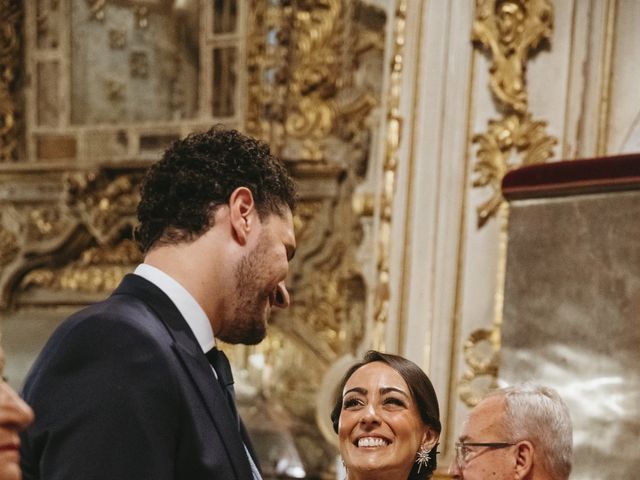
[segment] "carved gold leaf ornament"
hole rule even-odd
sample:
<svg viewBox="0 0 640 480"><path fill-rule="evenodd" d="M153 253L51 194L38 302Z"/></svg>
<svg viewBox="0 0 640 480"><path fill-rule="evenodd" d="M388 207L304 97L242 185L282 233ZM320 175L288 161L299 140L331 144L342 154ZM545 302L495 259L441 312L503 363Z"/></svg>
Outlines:
<svg viewBox="0 0 640 480"><path fill-rule="evenodd" d="M503 201L501 190L502 177L510 170L519 166L543 163L553 155L553 148L557 142L554 137L549 136L545 133L546 121L532 121L530 113L523 115L512 114L499 120L490 120L488 132L473 136L473 142L478 144L478 159L474 167L474 171L477 175L473 182L473 187L484 187L489 186L493 191L492 197L478 206L477 211L478 225L483 226L489 218L493 217ZM513 161L514 153L521 156L521 162L517 163Z"/></svg>
<svg viewBox="0 0 640 480"><path fill-rule="evenodd" d="M116 288L123 276L131 271L135 265L141 261L141 254L133 241L126 239L111 247L94 247L84 251L79 259L61 268L55 269L48 268L36 269L28 273L21 282L20 289L25 290L35 287L47 288L56 291L65 290L90 293L107 293Z"/></svg>
<svg viewBox="0 0 640 480"><path fill-rule="evenodd" d="M106 243L121 230L126 227L132 227L135 223L135 215L139 197L138 187L141 177L140 173L118 175L114 178L104 175L99 175L95 172L79 172L67 176L65 182L65 202L69 209L82 220L92 235L101 243Z"/></svg>
<svg viewBox="0 0 640 480"><path fill-rule="evenodd" d="M7 229L0 225L0 267L6 265L13 260L15 256L18 252L19 248L17 244L17 238L15 234Z"/></svg>
<svg viewBox="0 0 640 480"><path fill-rule="evenodd" d="M472 31L472 39L476 48L483 49L490 54L491 60L489 86L499 111L503 114L502 118L489 120L486 132L474 135L473 142L478 145L473 184L474 188L490 188L492 196L476 207L478 229L483 227L489 219L497 216L500 223L500 243L497 285L494 317L491 329L481 329L473 331L464 346L465 358L468 368L461 377L458 392L462 401L469 406L473 406L485 390L496 387L498 374L504 281L507 241L508 207L504 201L501 190L502 179L507 172L519 166L543 163L552 157L557 140L545 132L547 122L540 120L533 120L528 108L525 72L528 58L545 42L550 40L553 26L553 8L550 0L476 0L476 17ZM483 388L478 388L476 380L483 377L489 381ZM486 350L483 355L478 353L482 344Z"/></svg>
<svg viewBox="0 0 640 480"><path fill-rule="evenodd" d="M503 200L500 187L502 179L509 170L517 166L544 162L553 155L552 149L557 140L545 134L546 121L532 121L531 114L527 112L528 104L525 73L527 59L541 43L550 39L553 25L553 11L549 0L478 0L476 19L473 26L472 39L478 48L483 48L491 54L492 63L490 69L490 88L504 117L499 120L490 120L487 133L474 135L473 142L479 144L478 159L473 171L478 175L473 184L474 187L491 187L492 196L477 208L478 226L482 227L496 212ZM519 163L511 158L521 154L523 160Z"/></svg>
<svg viewBox="0 0 640 480"><path fill-rule="evenodd" d="M22 20L22 9L20 0L0 0L0 162L15 161L17 157L19 137L18 127L16 123L16 118L18 107L14 94L14 89L20 63L21 42L20 33L20 27Z"/></svg>

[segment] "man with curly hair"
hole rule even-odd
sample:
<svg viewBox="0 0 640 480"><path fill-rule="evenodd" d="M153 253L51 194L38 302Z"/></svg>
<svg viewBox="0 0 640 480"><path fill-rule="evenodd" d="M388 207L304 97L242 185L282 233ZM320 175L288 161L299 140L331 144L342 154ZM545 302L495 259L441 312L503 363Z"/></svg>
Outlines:
<svg viewBox="0 0 640 480"><path fill-rule="evenodd" d="M216 339L230 343L257 344L265 337L267 320L272 308L287 308L290 299L284 282L296 247L291 213L295 202L295 186L281 163L270 154L268 146L234 131L217 128L175 142L149 171L142 184L136 236L145 260L106 300L74 314L56 330L38 358L25 383L24 396L37 413L36 423L21 437L24 479L161 480L260 479L260 471L246 431L236 411L230 370L225 355L216 348Z"/></svg>

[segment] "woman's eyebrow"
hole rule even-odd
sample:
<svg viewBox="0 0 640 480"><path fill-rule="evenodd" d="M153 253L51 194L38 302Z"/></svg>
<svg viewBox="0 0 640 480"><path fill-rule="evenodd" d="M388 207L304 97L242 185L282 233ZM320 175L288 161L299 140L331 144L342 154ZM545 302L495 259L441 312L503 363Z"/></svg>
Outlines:
<svg viewBox="0 0 640 480"><path fill-rule="evenodd" d="M365 395L366 395L367 391L365 388L361 387L355 387L348 390L343 393L343 397L352 392L359 393Z"/></svg>
<svg viewBox="0 0 640 480"><path fill-rule="evenodd" d="M410 398L410 395L409 395L403 390L399 388L393 387L383 387L381 388L380 389L380 393L383 394L389 393L391 392L395 392L399 393L408 398Z"/></svg>

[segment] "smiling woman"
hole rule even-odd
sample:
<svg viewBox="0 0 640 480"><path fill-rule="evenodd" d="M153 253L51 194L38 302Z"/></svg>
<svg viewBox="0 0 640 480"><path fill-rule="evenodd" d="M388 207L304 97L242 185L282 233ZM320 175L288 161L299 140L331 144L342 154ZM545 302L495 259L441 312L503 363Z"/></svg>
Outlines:
<svg viewBox="0 0 640 480"><path fill-rule="evenodd" d="M441 429L438 403L433 386L424 372L414 363L400 356L369 350L362 361L352 366L346 373L340 385L331 417L334 429L339 436L340 451L347 473L347 480L413 480L430 478L436 467L436 450Z"/></svg>
<svg viewBox="0 0 640 480"><path fill-rule="evenodd" d="M20 442L18 433L29 425L33 420L33 413L31 409L1 377L0 382L0 480L19 480L22 478L20 466ZM0 347L0 373L4 372L4 353L2 347Z"/></svg>

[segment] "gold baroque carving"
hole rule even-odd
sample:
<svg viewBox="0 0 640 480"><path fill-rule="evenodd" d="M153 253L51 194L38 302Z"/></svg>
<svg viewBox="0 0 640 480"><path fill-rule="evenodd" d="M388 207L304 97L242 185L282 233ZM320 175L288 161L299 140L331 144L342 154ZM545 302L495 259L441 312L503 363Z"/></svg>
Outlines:
<svg viewBox="0 0 640 480"><path fill-rule="evenodd" d="M477 0L476 19L473 26L472 39L478 48L484 48L490 52L492 60L490 71L490 88L504 116L502 120L490 120L488 132L474 136L473 143L479 143L478 160L473 169L478 175L473 187L491 186L493 192L492 197L477 208L478 226L482 227L496 212L498 207L503 202L500 186L504 174L520 164L509 161L514 149L525 156L521 164L541 163L552 156L556 139L545 134L546 121L533 121L527 110L528 104L525 73L528 56L544 42L550 40L553 23L553 9L549 0Z"/></svg>
<svg viewBox="0 0 640 480"><path fill-rule="evenodd" d="M37 242L51 238L62 232L66 226L66 221L62 217L59 206L45 207L31 208L28 210L27 233L27 237L28 241L33 241Z"/></svg>
<svg viewBox="0 0 640 480"><path fill-rule="evenodd" d="M350 205L347 199L341 199L336 206L326 201L302 202L297 211L294 223L299 244L305 246L305 250L300 252L301 262L296 265L293 281L295 301L290 310L293 321L286 324L278 323L279 327L298 339L320 359L328 363L343 352L353 350L362 337L364 313L364 285L358 273L355 261L345 243L347 238L353 238L355 233L347 215Z"/></svg>
<svg viewBox="0 0 640 480"><path fill-rule="evenodd" d="M0 267L1 267L11 262L19 250L17 243L17 238L14 233L8 230L1 225L0 226Z"/></svg>
<svg viewBox="0 0 640 480"><path fill-rule="evenodd" d="M25 290L35 287L47 288L53 290L66 290L79 292L94 293L108 292L116 288L124 275L132 270L135 265L141 261L141 255L138 248L132 240L126 239L111 247L94 247L84 251L78 260L58 269L36 269L28 273L21 282L20 289Z"/></svg>
<svg viewBox="0 0 640 480"><path fill-rule="evenodd" d="M139 201L139 193L138 186L141 180L141 173L132 173L117 175L113 178L104 174L100 175L95 172L79 172L67 176L65 180L65 203L73 213L77 215L93 236L102 244L106 243L115 236L119 235L123 228L132 226L135 221L136 208Z"/></svg>
<svg viewBox="0 0 640 480"><path fill-rule="evenodd" d="M347 33L349 22L355 23L353 6L360 3L341 0L311 0L295 3L268 3L252 0L248 47L249 53L247 131L269 141L274 153L298 160L325 161L325 150L332 140L339 139L348 143L366 131L365 122L372 109L378 102L376 96L364 89L353 88L351 72L356 67L357 57L372 49L383 49L384 31L373 31L351 25L355 29ZM357 44L349 50L344 36L351 33L350 40Z"/></svg>
<svg viewBox="0 0 640 480"><path fill-rule="evenodd" d="M17 114L16 93L14 89L20 63L21 41L20 35L23 12L22 2L18 0L0 0L0 162L15 161L18 155L19 133L16 118Z"/></svg>
<svg viewBox="0 0 640 480"><path fill-rule="evenodd" d="M473 384L478 378L485 377L489 380L489 388L494 388L497 384L498 362L498 354L500 346L500 340L498 332L494 329L478 329L473 331L463 346L463 350L466 363L470 367L463 375L458 384L458 390L461 400L468 405L475 405L482 397L484 391Z"/></svg>
<svg viewBox="0 0 640 480"><path fill-rule="evenodd" d="M322 160L323 150L319 141L326 138L331 132L334 124L336 111L333 100L337 93L340 65L341 36L339 33L344 26L344 9L341 0L310 0L300 4L293 15L293 26L294 34L292 39L293 53L296 63L290 73L291 79L289 86L289 109L285 123L286 134L292 137L303 141L303 155L306 160Z"/></svg>
<svg viewBox="0 0 640 480"><path fill-rule="evenodd" d="M478 160L474 167L474 171L477 175L473 182L473 187L481 187L490 186L494 192L493 196L477 207L478 222L479 226L484 225L488 219L494 216L503 201L501 193L501 181L505 174L517 165L510 161L513 149L522 156L520 165L543 163L553 155L553 149L557 140L545 133L546 121L532 121L530 112L523 115L513 114L498 120L490 120L488 131L474 136L473 141L479 145L478 152Z"/></svg>
<svg viewBox="0 0 640 480"><path fill-rule="evenodd" d="M464 345L466 363L468 367L459 382L458 392L462 401L469 406L475 405L484 391L473 385L482 377L489 380L484 390L495 388L498 375L504 282L504 270L506 259L506 227L508 223L508 209L501 194L501 182L506 173L517 166L543 163L553 155L553 147L558 141L545 133L547 122L533 119L528 110L528 101L525 75L527 58L545 41L550 41L553 24L553 9L549 0L477 0L476 18L473 25L472 38L477 48L483 48L489 52L492 60L489 86L503 117L498 120L489 120L487 132L473 136L473 142L478 144L478 159L474 166L475 177L473 187L491 187L492 196L476 208L478 228L484 226L489 219L497 215L500 223L500 243L494 320L491 329L475 330ZM488 344L488 352L480 353L480 344Z"/></svg>

